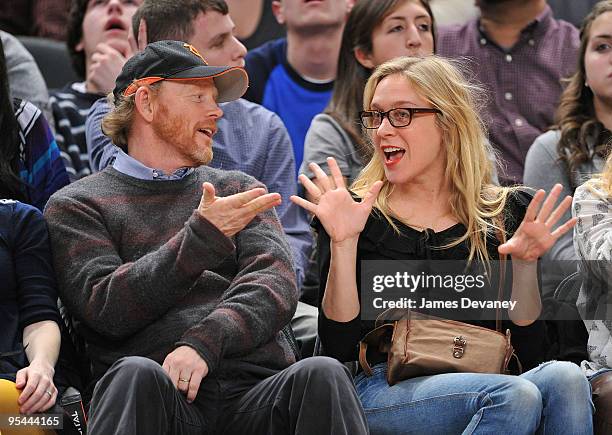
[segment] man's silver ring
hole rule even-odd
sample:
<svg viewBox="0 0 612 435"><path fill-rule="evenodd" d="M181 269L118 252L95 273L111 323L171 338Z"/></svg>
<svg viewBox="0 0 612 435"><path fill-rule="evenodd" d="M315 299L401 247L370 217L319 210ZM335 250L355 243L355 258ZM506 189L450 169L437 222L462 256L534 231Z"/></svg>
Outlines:
<svg viewBox="0 0 612 435"><path fill-rule="evenodd" d="M52 397L52 395L53 395L51 390L46 390L45 392L50 396L48 397Z"/></svg>

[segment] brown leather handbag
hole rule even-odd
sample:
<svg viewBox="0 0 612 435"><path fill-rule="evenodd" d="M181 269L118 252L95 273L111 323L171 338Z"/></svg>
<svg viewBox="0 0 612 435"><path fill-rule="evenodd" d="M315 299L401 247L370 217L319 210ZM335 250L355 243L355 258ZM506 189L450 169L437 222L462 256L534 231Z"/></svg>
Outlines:
<svg viewBox="0 0 612 435"><path fill-rule="evenodd" d="M444 373L461 372L488 373L507 373L508 364L514 353L509 329L506 334L486 328L451 320L442 319L408 310L404 317L391 323L384 323L368 333L360 343L359 362L366 375L371 376L372 372L366 357L367 345L375 346L379 351L388 355L387 383L391 385L408 378Z"/></svg>
<svg viewBox="0 0 612 435"><path fill-rule="evenodd" d="M451 320L443 319L409 310L395 310L384 311L376 320L376 328L368 333L360 342L359 363L367 376L372 376L372 371L366 357L367 347L372 346L380 352L387 354L387 381L390 386L402 380L415 377L445 373L464 372L505 374L512 356L517 359L519 370L522 370L511 343L510 329L504 335L501 331L500 308L496 312L496 331L486 328ZM505 257L501 261L498 300L500 300L505 279ZM390 321L384 320L390 316L398 320Z"/></svg>

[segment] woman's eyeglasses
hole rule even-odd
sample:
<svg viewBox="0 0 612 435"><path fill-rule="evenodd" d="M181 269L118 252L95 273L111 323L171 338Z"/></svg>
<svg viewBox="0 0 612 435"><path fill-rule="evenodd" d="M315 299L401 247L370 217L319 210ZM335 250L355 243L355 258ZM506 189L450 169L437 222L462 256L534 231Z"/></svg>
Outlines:
<svg viewBox="0 0 612 435"><path fill-rule="evenodd" d="M431 108L394 108L385 112L375 111L363 111L359 113L361 123L365 129L378 129L384 119L386 116L392 126L398 128L405 127L411 124L413 117L420 114L429 114L442 113L439 109Z"/></svg>

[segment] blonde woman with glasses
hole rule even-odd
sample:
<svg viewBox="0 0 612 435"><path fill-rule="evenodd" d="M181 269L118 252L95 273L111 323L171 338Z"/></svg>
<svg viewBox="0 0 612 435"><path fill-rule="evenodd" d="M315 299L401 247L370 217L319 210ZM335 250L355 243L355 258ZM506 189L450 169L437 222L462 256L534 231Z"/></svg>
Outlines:
<svg viewBox="0 0 612 435"><path fill-rule="evenodd" d="M411 433L530 434L540 430L546 433L586 434L592 433L592 411L589 386L579 367L567 362L550 362L542 364L545 335L542 323L538 319L541 309L536 260L575 224L573 219L558 225L559 219L570 205L571 197L564 198L556 207L561 187L556 185L549 195L540 190L533 197L518 189L502 188L491 183L492 165L489 159L489 146L474 102L476 91L449 61L432 56L425 58L401 58L384 63L376 69L366 84L361 122L369 134L373 156L351 187L352 196L334 159L329 159L330 177L317 165L310 166L317 179L313 182L303 175L299 177L314 202L295 197L291 199L314 214L319 228L320 294L319 335L326 354L343 362L357 360L359 340L374 327L373 322L361 319L361 263L365 260L454 260L484 264L506 253L513 258L511 298L517 305L502 326L512 331L512 342L525 368L533 368L520 376L466 373L448 373L406 379L392 386L386 382L386 362L382 358L374 363L372 377L357 373L355 384L373 434L398 434ZM495 329L495 321L471 321L467 323ZM507 242L501 245L496 236L497 229L505 231ZM495 226L503 218L503 229Z"/></svg>

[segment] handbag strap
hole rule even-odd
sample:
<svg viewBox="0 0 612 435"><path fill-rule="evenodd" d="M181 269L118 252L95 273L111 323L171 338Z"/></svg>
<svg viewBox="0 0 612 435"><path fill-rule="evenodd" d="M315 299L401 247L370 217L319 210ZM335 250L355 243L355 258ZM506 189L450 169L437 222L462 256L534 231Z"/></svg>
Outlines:
<svg viewBox="0 0 612 435"><path fill-rule="evenodd" d="M499 277L498 294L497 299L500 303L503 295L503 290L505 283L505 274L506 270L507 254L500 254L500 266ZM501 245L506 243L506 238L504 228L504 218L502 212L497 216L496 223L497 227L495 232L497 237ZM496 331L502 333L501 316L501 310L498 303L496 310Z"/></svg>
<svg viewBox="0 0 612 435"><path fill-rule="evenodd" d="M367 353L368 343L380 345L382 337L392 335L395 327L395 323L386 323L370 331L359 343L359 362L364 372L368 376L372 376L372 371L367 359Z"/></svg>
<svg viewBox="0 0 612 435"><path fill-rule="evenodd" d="M371 367L368 363L366 353L367 355L367 348L368 344L363 341L359 341L359 362L364 372L368 377L372 376L372 372Z"/></svg>
<svg viewBox="0 0 612 435"><path fill-rule="evenodd" d="M514 350L511 356L511 360L513 357L516 361L517 362L518 370L519 375L523 373L523 368L519 358L515 351Z"/></svg>
<svg viewBox="0 0 612 435"><path fill-rule="evenodd" d="M359 363L367 376L372 376L372 370L367 360L367 355L368 341L375 343L379 343L381 338L390 328L392 332L396 325L389 323L382 323L386 320L381 318L382 313L376 321L377 327L371 331L359 342ZM502 300L503 290L505 282L505 275L507 255L501 253L500 258L500 268L498 294L498 302ZM506 242L505 232L503 230L504 220L501 214L497 218L497 224L496 235L501 244ZM496 310L496 331L502 334L501 321L501 310L498 303ZM514 355L518 362L518 356ZM522 367L519 369L522 371Z"/></svg>

